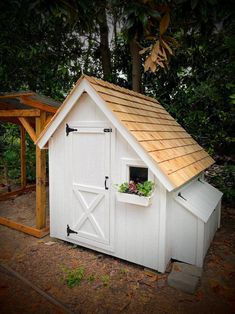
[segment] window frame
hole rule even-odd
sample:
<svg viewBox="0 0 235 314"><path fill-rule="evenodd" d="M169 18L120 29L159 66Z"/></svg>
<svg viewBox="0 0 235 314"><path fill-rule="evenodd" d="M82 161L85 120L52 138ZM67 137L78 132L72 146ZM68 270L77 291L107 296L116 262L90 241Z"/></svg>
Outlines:
<svg viewBox="0 0 235 314"><path fill-rule="evenodd" d="M145 168L147 168L148 172L148 181L153 181L154 183L154 175L142 160L138 159L125 158L121 158L122 165L121 169L121 183L126 182L130 183L129 182L130 176L130 167Z"/></svg>

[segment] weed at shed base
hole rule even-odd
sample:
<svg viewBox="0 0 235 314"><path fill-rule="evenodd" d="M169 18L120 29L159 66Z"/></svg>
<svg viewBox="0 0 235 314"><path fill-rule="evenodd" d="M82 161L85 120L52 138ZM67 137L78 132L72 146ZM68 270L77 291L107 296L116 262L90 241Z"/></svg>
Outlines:
<svg viewBox="0 0 235 314"><path fill-rule="evenodd" d="M85 270L83 266L81 266L75 269L71 269L65 268L62 269L65 274L65 276L64 280L68 287L71 288L77 285L80 285L81 282L84 277L85 271Z"/></svg>

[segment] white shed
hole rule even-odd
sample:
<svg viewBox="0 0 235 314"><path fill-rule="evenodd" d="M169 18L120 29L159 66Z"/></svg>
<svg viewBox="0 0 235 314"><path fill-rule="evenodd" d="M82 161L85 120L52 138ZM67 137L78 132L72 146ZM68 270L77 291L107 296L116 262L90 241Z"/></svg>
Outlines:
<svg viewBox="0 0 235 314"><path fill-rule="evenodd" d="M163 272L171 258L202 267L206 252L220 223L220 205L222 193L204 181L203 172L206 168L213 164L213 160L155 99L151 98L92 77L83 75L79 80L61 107L41 135L37 142L40 148L49 148L50 231L51 236L86 247ZM131 196L125 193L124 198L117 198L115 184L130 180L135 173L155 182L156 187L149 206L139 204L140 197L131 204Z"/></svg>

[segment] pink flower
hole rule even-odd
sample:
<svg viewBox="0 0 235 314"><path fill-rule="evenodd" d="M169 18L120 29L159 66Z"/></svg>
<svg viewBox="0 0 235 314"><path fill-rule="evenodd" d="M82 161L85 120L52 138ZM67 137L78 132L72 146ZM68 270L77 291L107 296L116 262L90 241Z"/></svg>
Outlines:
<svg viewBox="0 0 235 314"><path fill-rule="evenodd" d="M129 189L130 193L137 194L137 189L136 185L134 181L130 181L129 185Z"/></svg>

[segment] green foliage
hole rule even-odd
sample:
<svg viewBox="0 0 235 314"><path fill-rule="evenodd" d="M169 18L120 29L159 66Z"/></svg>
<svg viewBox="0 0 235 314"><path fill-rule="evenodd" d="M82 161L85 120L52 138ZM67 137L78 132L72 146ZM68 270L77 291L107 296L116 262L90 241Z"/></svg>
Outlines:
<svg viewBox="0 0 235 314"><path fill-rule="evenodd" d="M3 179L9 179L15 183L18 183L20 179L20 130L18 125L14 125L9 123L0 123L0 167L3 174L3 168L7 170L4 173L7 178L0 178ZM35 181L36 176L35 171L36 173L35 150L35 146L30 137L26 133L26 173L27 181L31 182Z"/></svg>
<svg viewBox="0 0 235 314"><path fill-rule="evenodd" d="M92 274L87 277L87 281L90 283L94 282L96 277L95 274Z"/></svg>
<svg viewBox="0 0 235 314"><path fill-rule="evenodd" d="M128 270L125 268L123 267L119 269L119 274L123 275L127 274Z"/></svg>
<svg viewBox="0 0 235 314"><path fill-rule="evenodd" d="M143 183L138 183L137 186L137 190L139 195L147 197L150 196L153 191L154 187L154 182L150 181L146 181Z"/></svg>
<svg viewBox="0 0 235 314"><path fill-rule="evenodd" d="M69 25L65 21L59 14L52 15L49 10L46 15L42 15L38 10L32 8L32 1L28 0L23 0L15 1L0 1L0 26L1 30L0 37L0 91L24 90L27 89L42 93L56 99L61 100L77 79L81 72L78 56L81 55L81 48L80 41L74 29Z"/></svg>
<svg viewBox="0 0 235 314"><path fill-rule="evenodd" d="M129 184L126 182L123 183L119 185L118 186L118 192L123 193L127 193L129 188Z"/></svg>
<svg viewBox="0 0 235 314"><path fill-rule="evenodd" d="M227 203L231 203L231 205L233 205L235 200L235 165L233 165L225 163L223 166L216 166L218 169L213 170L213 167L212 169L207 175L207 180L214 186L224 193L223 197L223 201Z"/></svg>
<svg viewBox="0 0 235 314"><path fill-rule="evenodd" d="M234 32L234 20L232 14L232 2L228 0L223 1L209 0L145 1L137 0L129 1L111 0L103 1L101 6L99 1L64 1L11 0L0 2L0 91L9 91L30 89L62 101L83 71L102 78L101 50L99 30L105 4L114 35L110 43L112 67L113 71L110 80L122 86L130 88L132 79L132 61L130 55L129 39L137 35L139 47L148 47L152 42L148 34L158 33L160 16L170 6L170 22L168 30L180 45L171 59L169 71L161 70L156 73L146 73L141 77L145 93L155 97L198 142L212 154L227 155L234 155L234 113L235 91L234 76L235 64L233 59L235 47ZM19 152L18 129L8 125L0 126L0 152L1 164L7 165L10 178L18 180L19 174ZM35 179L35 151L32 142L27 137L27 176L29 180Z"/></svg>
<svg viewBox="0 0 235 314"><path fill-rule="evenodd" d="M117 185L118 189L118 192L123 193L137 194L137 195L146 197L150 196L154 189L155 184L151 181L146 181L142 183L135 184L135 183L131 181L128 185L127 181L119 185Z"/></svg>
<svg viewBox="0 0 235 314"><path fill-rule="evenodd" d="M85 271L84 267L82 266L79 267L75 269L62 268L66 276L65 277L65 281L68 287L71 288L77 285L80 285L81 282L84 277Z"/></svg>
<svg viewBox="0 0 235 314"><path fill-rule="evenodd" d="M100 278L104 286L107 287L110 285L110 279L109 275L102 275Z"/></svg>
<svg viewBox="0 0 235 314"><path fill-rule="evenodd" d="M18 180L20 176L20 148L19 129L16 125L6 124L1 123L0 126L0 164L1 172L6 176L5 180L9 179L14 180Z"/></svg>
<svg viewBox="0 0 235 314"><path fill-rule="evenodd" d="M147 74L144 79L146 88L150 95L154 95L189 133L205 148L212 154L224 154L229 155L233 154L233 144L234 116L233 95L235 92L234 83L234 65L233 56L235 47L233 36L234 23L232 20L230 3L226 1L215 6L206 1L198 1L197 5L192 9L190 1L182 1L174 10L171 21L175 30L173 35L180 44L175 56L172 58L169 71L156 74ZM203 7L206 14L206 25L205 18L201 14Z"/></svg>

